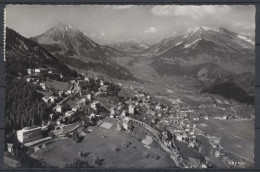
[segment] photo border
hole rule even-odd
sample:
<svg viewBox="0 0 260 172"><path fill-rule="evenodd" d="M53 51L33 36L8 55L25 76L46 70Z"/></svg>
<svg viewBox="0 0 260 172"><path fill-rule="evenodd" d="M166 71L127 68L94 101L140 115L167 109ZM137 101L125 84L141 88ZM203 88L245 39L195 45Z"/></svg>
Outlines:
<svg viewBox="0 0 260 172"><path fill-rule="evenodd" d="M0 171L45 171L88 171L163 171L202 171L201 169L183 169L177 168L167 169L163 168L149 169L141 169L135 168L131 169L113 168L99 168L95 169L81 168L77 169L65 168L36 168L4 168L4 164L3 160L4 156L4 119L5 90L4 67L4 25L4 11L5 5L11 4L15 5L15 4L19 5L23 4L28 5L95 5L160 5L225 5L255 5L256 9L256 14L255 21L256 25L255 36L255 54L256 52L255 61L255 126L255 147L254 145L255 153L254 160L255 168L243 169L203 169L203 171L260 171L260 115L259 117L260 109L260 60L258 56L260 55L260 0L251 0L249 3L248 0L218 0L214 1L210 0L184 0L173 0L175 1L167 0L37 0L0 0L0 32L3 34L0 34L0 90Z"/></svg>

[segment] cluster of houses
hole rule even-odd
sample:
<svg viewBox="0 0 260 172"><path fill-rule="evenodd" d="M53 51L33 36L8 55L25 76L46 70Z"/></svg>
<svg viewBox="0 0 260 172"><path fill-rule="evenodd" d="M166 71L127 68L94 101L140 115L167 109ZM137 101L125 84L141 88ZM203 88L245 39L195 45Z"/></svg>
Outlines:
<svg viewBox="0 0 260 172"><path fill-rule="evenodd" d="M190 117L189 113L193 113L194 111L188 107L180 107L181 100L176 100L172 106L168 106L155 102L150 95L142 91L135 89L137 93L134 97L125 98L125 101L115 103L113 107L109 109L111 118L120 118L120 123L125 130L130 131L132 130L131 123L128 116L134 118L137 116L143 122L151 124L159 128L162 126L167 126L167 130L162 133L162 143L172 150L177 148L174 144L174 139L180 142L187 143L189 148L198 149L200 146L196 137L198 135L204 135L206 134L199 130L194 122L202 120L208 120L208 116L204 115L199 117ZM90 92L82 96L82 91L79 85L80 81L89 82L90 80L87 76L80 80L71 80L71 87L67 90L58 90L56 97L52 94L47 95L42 98L45 103L50 104L56 104L54 111L63 114L63 117L70 118L84 107L88 106L89 110L87 110L88 117L92 120L98 118L100 115L99 109L103 106L99 101L94 99L93 97L106 96L108 91L109 83L105 83L105 81L96 77L94 82L99 82L97 92ZM18 140L22 143L28 142L42 138L42 127L37 127L32 129L24 129L17 131ZM219 150L219 138L211 136L206 136L209 140L210 145L215 149L214 154L216 158L224 157ZM68 110L64 110L65 99L73 95L79 95L80 95L74 106ZM52 72L45 69L26 69L29 75L39 74L43 72ZM34 82L40 86L44 90L48 89L44 83L39 83L36 78L28 77L26 82ZM57 126L62 125L61 120L57 120ZM199 108L200 109L206 108L202 104ZM62 102L56 102L61 98ZM227 117L223 117L223 119L227 119ZM207 167L204 163L203 167ZM218 101L214 104L220 103Z"/></svg>
<svg viewBox="0 0 260 172"><path fill-rule="evenodd" d="M53 74L53 70L45 68L37 68L33 69L29 68L27 69L27 73L28 75L43 74L44 73Z"/></svg>

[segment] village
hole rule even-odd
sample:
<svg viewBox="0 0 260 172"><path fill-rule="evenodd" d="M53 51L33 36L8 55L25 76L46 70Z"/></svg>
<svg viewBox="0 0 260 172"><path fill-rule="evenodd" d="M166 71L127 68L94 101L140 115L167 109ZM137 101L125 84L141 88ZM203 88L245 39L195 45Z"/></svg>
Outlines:
<svg viewBox="0 0 260 172"><path fill-rule="evenodd" d="M30 128L26 128L16 131L18 141L24 146L31 148L36 152L62 137L71 137L77 141L81 135L86 135L89 131L88 126L104 126L109 128L109 123L103 121L107 118L111 118L117 120L117 130L124 132L131 133L136 126L140 126L147 131L147 137L142 141L146 149L151 149L149 142L156 141L163 151L167 152L177 167L192 168L211 168L215 164L224 164L223 167L231 167L244 166L245 160L230 153L225 151L220 143L220 138L208 134L200 130L198 127L199 122L208 120L209 116L202 112L203 107L199 107L196 110L188 106L180 105L179 101L171 105L166 105L161 103L148 93L142 90L110 81L106 81L103 77L97 76L93 78L81 73L78 78L70 78L64 79L64 76L51 70L42 68L35 69L27 69L27 74L23 77L29 84L33 84L41 94L43 94L42 100L52 109L52 113L50 113L48 121L43 121L41 126L37 126ZM184 151L180 149L180 145L185 145L188 151L196 152L196 156L192 157L187 156ZM7 143L8 151L10 154L14 154L13 143ZM199 141L201 137L207 140L209 147ZM206 158L202 158L205 150L208 150ZM226 116L218 117L224 120L230 119ZM128 94L123 90L131 90L132 94ZM213 101L212 106L216 106L217 102ZM82 132L78 133L78 128L82 128ZM232 117L235 119L239 117Z"/></svg>

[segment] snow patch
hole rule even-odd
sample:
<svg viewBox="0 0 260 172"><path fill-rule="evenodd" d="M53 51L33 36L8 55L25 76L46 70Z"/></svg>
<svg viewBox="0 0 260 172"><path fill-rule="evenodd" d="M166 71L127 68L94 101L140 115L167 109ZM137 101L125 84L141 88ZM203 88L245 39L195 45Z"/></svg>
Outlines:
<svg viewBox="0 0 260 172"><path fill-rule="evenodd" d="M203 39L200 39L202 38L198 39L189 44L187 44L183 47L186 48L187 48L193 45L197 42Z"/></svg>
<svg viewBox="0 0 260 172"><path fill-rule="evenodd" d="M241 35L237 35L237 37L252 44L254 44L254 41L251 40L246 37Z"/></svg>

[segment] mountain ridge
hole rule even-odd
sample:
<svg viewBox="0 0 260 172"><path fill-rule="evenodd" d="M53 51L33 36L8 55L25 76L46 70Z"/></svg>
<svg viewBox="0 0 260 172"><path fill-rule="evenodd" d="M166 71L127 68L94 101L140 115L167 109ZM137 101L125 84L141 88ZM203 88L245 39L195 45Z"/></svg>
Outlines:
<svg viewBox="0 0 260 172"><path fill-rule="evenodd" d="M108 75L112 77L123 79L134 79L133 75L125 68L113 62L111 59L112 56L121 56L125 54L124 52L115 49L105 45L100 45L92 40L88 37L82 32L68 25L59 23L45 32L37 36L30 38L37 42L47 49L51 53L56 56L64 63L67 65L88 71L93 71L98 72L102 71L103 74Z"/></svg>

